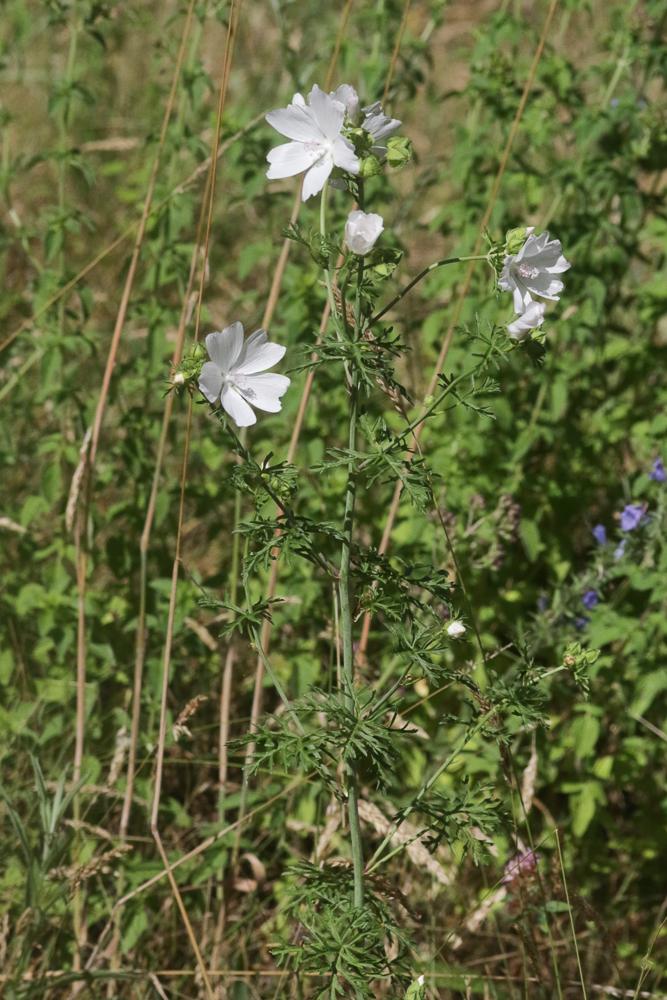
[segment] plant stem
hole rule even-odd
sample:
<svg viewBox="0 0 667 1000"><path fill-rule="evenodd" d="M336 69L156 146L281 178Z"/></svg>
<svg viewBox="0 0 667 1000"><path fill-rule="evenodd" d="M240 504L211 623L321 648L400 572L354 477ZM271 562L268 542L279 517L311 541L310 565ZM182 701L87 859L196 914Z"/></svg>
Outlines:
<svg viewBox="0 0 667 1000"><path fill-rule="evenodd" d="M480 717L474 726L465 733L462 740L439 766L431 776L421 786L411 803L402 810L397 819L393 821L392 826L375 852L369 863L369 872L372 871L394 854L383 856L384 849L390 842L402 824L419 805L422 799L468 744L482 728L484 724L493 714L494 710L490 710Z"/></svg>
<svg viewBox="0 0 667 1000"><path fill-rule="evenodd" d="M370 319L368 325L371 326L377 322L389 311L422 280L431 272L441 267L454 263L481 260L487 260L487 254L482 255L460 256L442 259L434 262L420 272L381 310Z"/></svg>
<svg viewBox="0 0 667 1000"><path fill-rule="evenodd" d="M343 527L345 538L342 546L339 575L339 593L343 656L343 681L346 691L346 699L350 708L354 707L354 657L352 629L350 566L356 492L356 481L354 459L349 457ZM358 809L358 790L356 776L352 767L348 765L347 771L348 811L350 830L350 839L354 871L354 903L357 908L362 906L364 897L363 874L363 857ZM351 457L355 449L358 408L358 388L356 375L353 375L350 400L350 415L348 445Z"/></svg>
<svg viewBox="0 0 667 1000"><path fill-rule="evenodd" d="M357 374L345 368L350 388L350 401L348 443L349 453L343 522L344 539L341 550L338 585L343 659L342 678L346 701L350 710L354 711L354 661L350 565L353 535L356 492L356 470L353 456L356 446L359 388ZM363 907L364 895L363 868L363 853L358 806L358 785L354 766L348 763L346 770L348 813L354 880L353 898L355 907ZM329 266L324 269L325 280L333 320L337 325L337 312ZM324 240L326 236L326 208L327 184L322 191L320 207L320 234ZM362 273L360 269L358 273L355 319L355 337L361 337L361 325L359 285ZM342 301L342 312L345 317L346 304Z"/></svg>

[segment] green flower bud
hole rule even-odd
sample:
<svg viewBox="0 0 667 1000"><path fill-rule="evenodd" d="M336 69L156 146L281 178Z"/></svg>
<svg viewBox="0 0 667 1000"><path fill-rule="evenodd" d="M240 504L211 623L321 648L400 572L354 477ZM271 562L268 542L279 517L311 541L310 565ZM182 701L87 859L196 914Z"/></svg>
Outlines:
<svg viewBox="0 0 667 1000"><path fill-rule="evenodd" d="M411 141L407 137L397 136L392 136L387 141L387 152L386 156L388 164L395 168L401 168L407 165L413 157L413 149Z"/></svg>
<svg viewBox="0 0 667 1000"><path fill-rule="evenodd" d="M504 251L506 255L513 255L519 252L526 240L529 233L527 227L519 227L506 232Z"/></svg>
<svg viewBox="0 0 667 1000"><path fill-rule="evenodd" d="M369 155L361 161L360 175L365 178L375 176L382 172L382 168L379 159L373 155Z"/></svg>

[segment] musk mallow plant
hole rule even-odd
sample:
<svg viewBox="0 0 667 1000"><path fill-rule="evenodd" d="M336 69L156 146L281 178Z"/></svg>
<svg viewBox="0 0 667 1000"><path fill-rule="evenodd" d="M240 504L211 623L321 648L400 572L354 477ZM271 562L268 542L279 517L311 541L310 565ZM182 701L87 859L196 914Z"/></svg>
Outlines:
<svg viewBox="0 0 667 1000"><path fill-rule="evenodd" d="M458 784L449 775L458 755L481 740L495 741L505 766L507 735L517 725L532 727L542 723L547 673L519 654L502 673L487 653L459 571L456 582L447 568L456 560L436 493L441 470L431 467L426 454L409 460L415 430L427 421L440 429L451 406L464 406L484 418L506 355L542 323L545 308L531 297L557 298L563 286L554 276L569 267L556 240L517 229L483 255L450 257L434 262L392 294L389 288L403 257L376 206L376 189L368 179L409 163L410 143L394 134L400 124L375 104L362 109L357 93L346 84L329 95L315 85L306 99L297 94L287 108L268 113L266 121L290 141L269 151L269 179L304 174L303 198L321 195L316 229L301 223L285 230L301 249L303 266L320 268L331 314L328 328L309 345L301 368L313 367L324 392L345 398L346 426L327 429L335 439L319 463L303 473L338 495L337 516L326 501L327 520L301 496L299 468L252 455L252 444L235 433L256 421L255 409L277 415L290 379L269 370L286 354L262 329L245 340L240 321L206 337L206 349L197 345L172 377L172 386L197 391L218 418L223 437L237 456L232 474L251 511L235 528L243 543L241 574L244 608L225 596L206 600L225 611L227 641L251 641L283 706L234 745L245 752L244 789L259 770L306 776L324 808L336 801L347 817L339 833L340 863L304 859L290 871L284 909L290 927L275 953L298 973L317 973L327 982L321 995L375 997L378 982L389 980L400 991L414 979L408 939L390 887L395 857L404 849L406 823L431 851L444 846L479 863L488 859L487 846L506 821L493 790L485 782ZM471 260L490 263L502 289L512 290L519 315L511 326L478 323L460 333L471 345L463 371L443 371L436 391L412 417L410 394L401 381L397 361L406 350L401 338L400 303L433 269ZM311 688L294 697L262 644L260 624L278 608L261 587L266 571L284 552L308 565L322 589L334 591L333 656L318 664L319 676ZM394 551L391 560L357 530L357 497L382 488L399 477L406 498L425 520L442 524L438 555L430 565L416 566ZM403 749L417 737L406 717L427 688L434 692L446 685L460 693L460 741L418 780L403 770ZM390 817L385 834L375 838L362 827L360 805L379 796ZM357 656L360 622L367 612L377 624L367 658ZM390 675L375 666L389 657L396 668ZM476 660L484 665L478 676L470 666Z"/></svg>

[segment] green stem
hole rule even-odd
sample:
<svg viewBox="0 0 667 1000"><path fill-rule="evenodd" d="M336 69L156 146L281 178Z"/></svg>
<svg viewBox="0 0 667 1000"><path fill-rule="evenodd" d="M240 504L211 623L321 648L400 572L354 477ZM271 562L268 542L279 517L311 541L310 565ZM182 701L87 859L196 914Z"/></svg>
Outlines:
<svg viewBox="0 0 667 1000"><path fill-rule="evenodd" d="M439 268L454 263L481 260L487 260L489 255L485 255L460 256L442 259L434 262L416 275L390 302L390 303L371 318L368 323L369 327L373 325L377 322L389 311L422 280L430 273Z"/></svg>
<svg viewBox="0 0 667 1000"><path fill-rule="evenodd" d="M359 388L357 374L345 368L350 388L350 406L348 440L349 454L343 523L344 539L341 550L338 583L343 660L342 679L348 708L353 712L355 707L354 684L354 661L351 589L351 552L353 537L356 490L356 470L353 456L356 446ZM354 885L353 897L355 907L360 908L364 902L363 851L358 806L358 784L354 766L348 762L346 769L347 797ZM323 270L333 322L338 326L332 280L328 266ZM320 206L320 234L324 240L326 236L326 210L327 184L322 191ZM358 338L361 334L359 274L356 300L355 333ZM342 311L345 316L345 304L343 300Z"/></svg>
<svg viewBox="0 0 667 1000"><path fill-rule="evenodd" d="M350 567L356 493L356 481L354 461L352 456L348 463L348 468L344 515L344 531L345 539L342 546L339 575L339 594L343 657L343 678L348 706L354 710L354 658L352 626ZM356 907L362 907L364 895L363 874L363 857L358 807L358 786L353 767L349 764L347 770L348 810L350 838L354 872L354 903ZM356 376L354 376L351 389L348 445L351 456L355 449L358 408L358 388Z"/></svg>
<svg viewBox="0 0 667 1000"><path fill-rule="evenodd" d="M383 852L402 824L417 807L425 795L445 772L466 746L482 728L484 724L493 714L494 709L483 715L471 729L467 731L460 743L422 786L412 801L401 813L399 819L395 820L371 859L368 866L369 873L386 861L388 856L383 856Z"/></svg>

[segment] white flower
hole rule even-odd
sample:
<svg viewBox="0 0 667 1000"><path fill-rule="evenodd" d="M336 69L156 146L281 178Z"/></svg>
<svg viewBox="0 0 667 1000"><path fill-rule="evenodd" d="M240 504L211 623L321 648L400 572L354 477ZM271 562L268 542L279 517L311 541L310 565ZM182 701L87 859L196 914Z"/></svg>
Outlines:
<svg viewBox="0 0 667 1000"><path fill-rule="evenodd" d="M360 114L360 99L355 89L350 84L342 84L334 91L330 93L330 97L339 102L342 103L349 118L352 123L356 123Z"/></svg>
<svg viewBox="0 0 667 1000"><path fill-rule="evenodd" d="M362 128L371 135L373 140L372 151L377 157L383 157L387 151L387 146L385 140L395 133L402 124L400 120L393 119L384 114L381 103L377 101L363 109L365 117L362 123Z"/></svg>
<svg viewBox="0 0 667 1000"><path fill-rule="evenodd" d="M185 377L183 373L178 371L173 374L172 380L172 384L176 386L180 386L184 385L185 381Z"/></svg>
<svg viewBox="0 0 667 1000"><path fill-rule="evenodd" d="M519 315L514 321L507 326L508 333L510 337L516 340L524 340L529 334L533 330L540 327L544 321L545 305L539 302L531 301L527 306L524 312Z"/></svg>
<svg viewBox="0 0 667 1000"><path fill-rule="evenodd" d="M513 292L515 311L521 314L533 300L533 295L556 301L564 287L562 281L553 276L563 272L570 268L570 264L563 255L560 240L551 240L547 230L538 236L533 235L533 226L526 230L527 238L523 246L516 255L506 255L501 276L498 282L499 289Z"/></svg>
<svg viewBox="0 0 667 1000"><path fill-rule="evenodd" d="M259 329L244 341L244 327L239 321L220 331L211 333L206 337L206 347L211 360L203 364L199 381L199 389L209 402L214 405L220 400L223 408L240 428L256 423L256 416L251 406L272 413L279 412L281 408L280 398L290 385L290 379L283 375L265 372L284 357L286 348L268 341L267 331Z"/></svg>
<svg viewBox="0 0 667 1000"><path fill-rule="evenodd" d="M367 254L372 248L384 229L382 216L374 213L366 213L356 209L349 214L345 227L345 242L352 252L361 256Z"/></svg>
<svg viewBox="0 0 667 1000"><path fill-rule="evenodd" d="M466 628L460 620L454 620L448 625L446 630L449 637L454 638L454 639L459 638L465 634Z"/></svg>
<svg viewBox="0 0 667 1000"><path fill-rule="evenodd" d="M266 116L267 122L281 134L292 140L269 151L267 158L270 164L267 174L269 180L290 177L305 172L302 194L303 201L321 191L335 165L351 174L358 174L360 165L351 142L341 134L345 116L345 105L324 92L316 84L310 92L307 104L300 93L295 94L292 102L288 107L269 112Z"/></svg>

